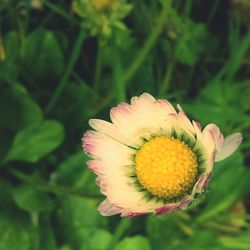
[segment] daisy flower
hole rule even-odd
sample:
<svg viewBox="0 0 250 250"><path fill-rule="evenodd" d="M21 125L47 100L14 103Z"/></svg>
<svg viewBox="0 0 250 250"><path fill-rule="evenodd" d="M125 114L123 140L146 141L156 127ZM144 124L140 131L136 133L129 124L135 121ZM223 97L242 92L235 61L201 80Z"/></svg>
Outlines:
<svg viewBox="0 0 250 250"><path fill-rule="evenodd" d="M111 109L110 114L111 122L98 119L91 119L88 124L95 130L90 130L85 133L82 140L84 152L92 158L86 165L97 175L96 182L106 198L99 206L100 215L108 216L119 214L123 217L132 217L143 214L152 213L159 215L186 208L196 199L200 197L206 189L212 173L214 163L223 160L234 152L242 141L241 133L234 133L225 138L218 127L214 124L209 124L203 130L198 122L189 120L181 106L177 105L178 113L166 99L156 99L148 93L131 98L131 104L121 103Z"/></svg>

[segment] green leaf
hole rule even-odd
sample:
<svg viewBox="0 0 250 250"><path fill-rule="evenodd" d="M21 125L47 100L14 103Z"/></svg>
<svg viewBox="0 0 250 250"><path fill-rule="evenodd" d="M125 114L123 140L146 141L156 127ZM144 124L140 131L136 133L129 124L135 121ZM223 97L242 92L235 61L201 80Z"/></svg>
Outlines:
<svg viewBox="0 0 250 250"><path fill-rule="evenodd" d="M25 88L22 85L16 84L10 87L3 90L0 94L0 113L2 114L0 117L0 125L11 129L14 131L34 126L40 123L43 119L43 114L41 109L36 103L28 94Z"/></svg>
<svg viewBox="0 0 250 250"><path fill-rule="evenodd" d="M218 81L212 81L204 88L202 90L199 96L192 103L183 105L183 108L193 116L195 120L199 121L205 125L211 122L211 117L213 118L212 122L223 128L223 132L226 130L230 132L233 127L242 125L243 122L249 120L247 114L245 114L250 107L249 105L248 98L250 92L247 84L234 83Z"/></svg>
<svg viewBox="0 0 250 250"><path fill-rule="evenodd" d="M153 249L162 250L168 249L179 250L179 249L186 250L194 249L195 250L207 249L216 250L220 250L222 249L215 235L211 232L207 230L203 227L201 228L197 227L196 222L193 217L187 215L183 212L179 212L175 214L166 215L161 217L157 217L153 216L149 217L147 221L147 229L151 244Z"/></svg>
<svg viewBox="0 0 250 250"><path fill-rule="evenodd" d="M0 211L0 250L30 250L31 248L31 235L30 226L28 222L29 221L28 217L24 216L21 214L17 213L17 211L11 213L10 211Z"/></svg>
<svg viewBox="0 0 250 250"><path fill-rule="evenodd" d="M128 237L124 239L115 246L115 250L129 250L133 249L140 250L149 250L151 249L150 244L147 238L139 235L138 236L130 237Z"/></svg>
<svg viewBox="0 0 250 250"><path fill-rule="evenodd" d="M225 248L229 250L229 249L233 250L237 249L238 250L249 250L250 248L250 230L248 229L247 231L243 232L242 233L235 236L223 236L219 237L219 240Z"/></svg>
<svg viewBox="0 0 250 250"><path fill-rule="evenodd" d="M59 165L57 173L57 183L61 184L62 185L74 187L85 187L89 179L94 180L90 177L93 173L87 168L86 163L89 158L84 154L82 150L72 155L67 158Z"/></svg>
<svg viewBox="0 0 250 250"><path fill-rule="evenodd" d="M99 201L89 199L74 197L64 197L60 202L60 206L61 208L58 214L59 217L63 223L68 224L68 229L69 231L71 226L73 228L86 227L92 227L97 225L101 222L101 218L98 211L97 212L97 208Z"/></svg>
<svg viewBox="0 0 250 250"><path fill-rule="evenodd" d="M214 233L203 228L201 229L197 229L195 230L193 235L185 240L183 240L181 241L181 245L177 248L174 249L191 250L189 249L196 250L206 249L213 250L220 250L224 249L218 241L218 239Z"/></svg>
<svg viewBox="0 0 250 250"><path fill-rule="evenodd" d="M201 222L208 220L212 217L217 215L230 208L236 201L240 200L249 189L250 175L250 170L243 166L243 155L238 151L230 157L223 161L217 163L214 168L214 176L210 182L209 187L210 191L206 200L206 206L205 208L198 218L198 221Z"/></svg>
<svg viewBox="0 0 250 250"><path fill-rule="evenodd" d="M64 57L58 42L57 41L55 36L52 32L42 29L38 29L28 35L26 39L22 48L22 52L21 56L24 67L28 74L30 74L40 81L46 81L57 79L61 74L64 68Z"/></svg>
<svg viewBox="0 0 250 250"><path fill-rule="evenodd" d="M18 74L18 65L19 45L19 37L18 33L14 31L9 31L4 37L3 41L5 53L5 58L4 62L0 61L0 80L1 78L0 86L2 81L5 82L14 82L17 80Z"/></svg>
<svg viewBox="0 0 250 250"><path fill-rule="evenodd" d="M111 233L107 231L102 229L97 229L99 230L94 231L90 238L89 238L87 246L89 246L85 249L98 250L104 250L108 249L109 244L112 238L112 234Z"/></svg>
<svg viewBox="0 0 250 250"><path fill-rule="evenodd" d="M28 184L23 184L12 188L11 192L14 199L18 206L22 209L26 210L30 212L38 212L36 213L42 212L49 211L53 209L53 203L48 194L43 192L36 189L32 186Z"/></svg>
<svg viewBox="0 0 250 250"><path fill-rule="evenodd" d="M167 245L170 249L180 249L182 248L178 248L181 243L181 239L183 239L185 235L184 234L180 229L177 222L178 222L178 218L173 214L170 215L168 216L169 215L159 217L155 216L150 216L147 220L147 230L151 244L153 249L161 250L165 250Z"/></svg>
<svg viewBox="0 0 250 250"><path fill-rule="evenodd" d="M0 178L0 208L4 208L5 209L11 207L14 203L10 193L11 187L11 185L9 181L2 178Z"/></svg>
<svg viewBox="0 0 250 250"><path fill-rule="evenodd" d="M37 162L41 158L55 149L60 145L63 140L64 136L64 130L62 125L58 122L54 121L46 120L38 126L23 130L17 133L11 148L6 157L4 161L5 163L11 161L15 160L19 160L33 163Z"/></svg>
<svg viewBox="0 0 250 250"><path fill-rule="evenodd" d="M58 250L56 240L54 235L53 230L51 226L50 219L48 216L44 215L43 215L41 216L40 217L39 223L40 243L40 250Z"/></svg>
<svg viewBox="0 0 250 250"><path fill-rule="evenodd" d="M55 107L54 111L56 115L68 130L68 138L74 137L75 131L74 129L78 130L82 132L82 127L86 122L86 117L90 116L91 109L86 109L87 106L95 105L94 101L95 99L92 91L91 93L87 87L86 89L86 84L77 84L68 82L66 87L58 101L57 107ZM73 130L71 125L75 125Z"/></svg>
<svg viewBox="0 0 250 250"><path fill-rule="evenodd" d="M207 50L210 52L211 48L208 50L209 46L211 46L211 44L215 44L215 41L212 36L208 32L206 25L202 23L196 23L190 20L190 19L186 19L179 22L180 26L181 32L178 39L177 40L175 53L176 59L180 62L191 66L195 64L197 62L201 55L203 53Z"/></svg>
<svg viewBox="0 0 250 250"><path fill-rule="evenodd" d="M97 208L99 201L89 199L74 197L61 197L59 205L57 205L61 208L57 211L56 227L60 228L60 235L62 238L63 243L70 243L73 249L90 249L86 247L89 244L94 244L89 242L90 238L96 234L97 227L100 227L106 220L106 218L100 216ZM104 237L106 242L108 236L106 235L102 237Z"/></svg>
<svg viewBox="0 0 250 250"><path fill-rule="evenodd" d="M63 246L58 249L60 250L73 250L73 249L70 245L66 244L68 245L63 245Z"/></svg>

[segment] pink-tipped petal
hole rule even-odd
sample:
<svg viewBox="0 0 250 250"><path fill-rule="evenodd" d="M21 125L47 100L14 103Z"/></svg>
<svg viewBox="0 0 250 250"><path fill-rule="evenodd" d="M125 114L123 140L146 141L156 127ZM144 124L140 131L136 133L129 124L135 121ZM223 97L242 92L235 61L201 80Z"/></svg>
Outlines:
<svg viewBox="0 0 250 250"><path fill-rule="evenodd" d="M186 209L192 200L193 198L191 196L188 196L184 197L181 201L177 203L167 204L161 207L156 209L155 211L156 215L161 215L166 214L182 209Z"/></svg>
<svg viewBox="0 0 250 250"><path fill-rule="evenodd" d="M195 130L192 124L192 123L187 116L182 108L179 104L177 104L177 108L179 111L178 116L177 114L179 124L181 125L183 129L188 131L189 133L194 134L195 132Z"/></svg>
<svg viewBox="0 0 250 250"><path fill-rule="evenodd" d="M130 143L127 140L112 123L99 119L90 119L89 121L89 125L95 130L100 132L109 137L124 144Z"/></svg>
<svg viewBox="0 0 250 250"><path fill-rule="evenodd" d="M98 210L102 216L111 216L113 215L122 213L122 208L120 208L112 204L107 200L109 199L105 199L105 200L101 202L98 208Z"/></svg>
<svg viewBox="0 0 250 250"><path fill-rule="evenodd" d="M212 175L210 172L209 174L205 174L201 175L197 182L196 183L194 187L193 192L192 194L194 195L196 193L201 193L203 189L207 187L210 180L211 180Z"/></svg>
<svg viewBox="0 0 250 250"><path fill-rule="evenodd" d="M216 145L213 137L213 133L209 130L205 129L203 129L202 133L201 138L199 138L202 144L205 148L208 154L209 157L214 151L215 149L216 151Z"/></svg>
<svg viewBox="0 0 250 250"><path fill-rule="evenodd" d="M201 135L201 130L202 128L200 123L196 121L192 120L192 123L195 130L195 135L196 133L197 137L200 137Z"/></svg>
<svg viewBox="0 0 250 250"><path fill-rule="evenodd" d="M141 94L138 98L137 96L131 98L131 103L132 105L138 103L136 102L145 103L151 103L155 101L155 98L151 95L147 93L145 93Z"/></svg>
<svg viewBox="0 0 250 250"><path fill-rule="evenodd" d="M219 127L217 125L213 124L209 124L203 129L206 130L210 131L213 137L215 144L217 152L218 151L220 150L223 145L224 141L224 137L222 133L220 131Z"/></svg>
<svg viewBox="0 0 250 250"><path fill-rule="evenodd" d="M179 209L179 205L177 204L168 204L166 205L156 209L155 211L156 215L161 215L170 213L175 211Z"/></svg>
<svg viewBox="0 0 250 250"><path fill-rule="evenodd" d="M93 171L96 175L100 175L105 173L105 167L104 167L102 162L97 160L91 160L87 162L87 165L89 169Z"/></svg>
<svg viewBox="0 0 250 250"><path fill-rule="evenodd" d="M125 164L127 164L131 163L131 159L130 161L128 157L136 151L120 143L101 133L94 131L87 131L84 135L82 141L82 146L85 152L86 153L92 157L96 159L102 160L106 160L108 162L113 162L114 160L119 163L122 162Z"/></svg>
<svg viewBox="0 0 250 250"><path fill-rule="evenodd" d="M105 195L107 195L108 189L108 182L106 181L105 180L103 177L99 176L96 178L96 183L100 188L101 193Z"/></svg>
<svg viewBox="0 0 250 250"><path fill-rule="evenodd" d="M165 117L169 114L177 114L175 109L174 108L167 100L163 99L159 99L155 101L155 104L161 109L162 115L166 116Z"/></svg>
<svg viewBox="0 0 250 250"><path fill-rule="evenodd" d="M195 136L194 138L195 132L195 130L192 125L192 129L189 128L191 127L186 126L185 123L190 123L191 125L190 121L187 121L186 115L180 112L177 114L169 114L168 117L168 121L171 125L172 129L177 133L177 135L181 137L184 134L188 135L189 139L195 142Z"/></svg>
<svg viewBox="0 0 250 250"><path fill-rule="evenodd" d="M234 133L225 138L224 142L222 146L218 152L217 152L215 160L217 162L223 160L235 152L241 143L242 141L242 134L240 133Z"/></svg>
<svg viewBox="0 0 250 250"><path fill-rule="evenodd" d="M126 218L132 218L140 216L147 214L148 213L143 213L133 212L125 210L124 210L121 215L121 217Z"/></svg>
<svg viewBox="0 0 250 250"><path fill-rule="evenodd" d="M110 113L110 117L112 122L122 136L124 136L129 144L130 145L139 148L143 144L142 137L148 140L152 138L152 135L158 134L159 132L163 130L167 132L170 130L170 126L167 121L167 117L169 113L177 113L174 109L171 104L166 101L160 100L156 100L150 95L145 93L138 97L133 97L131 100L131 104L122 103L111 109Z"/></svg>

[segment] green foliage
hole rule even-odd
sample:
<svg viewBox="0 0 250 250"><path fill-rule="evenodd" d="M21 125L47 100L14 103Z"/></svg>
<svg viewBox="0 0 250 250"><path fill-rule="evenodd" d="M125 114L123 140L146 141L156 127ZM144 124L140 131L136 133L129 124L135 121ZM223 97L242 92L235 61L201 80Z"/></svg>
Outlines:
<svg viewBox="0 0 250 250"><path fill-rule="evenodd" d="M49 31L42 29L37 29L28 35L24 41L23 45L21 49L21 55L22 65L24 69L25 74L29 75L35 79L40 82L57 80L61 74L63 70L64 66L64 56L60 47L60 45L56 38L55 34Z"/></svg>
<svg viewBox="0 0 250 250"><path fill-rule="evenodd" d="M178 249L178 247L181 243L183 239L184 235L185 236L176 222L177 221L176 217L172 216L156 217L150 216L147 220L147 231L154 250L156 247L160 250L166 249L165 248L167 244L170 250L171 249Z"/></svg>
<svg viewBox="0 0 250 250"><path fill-rule="evenodd" d="M199 216L198 220L202 221L207 220L216 215L220 214L230 207L247 192L247 187L249 186L250 178L250 170L243 166L243 158L242 154L238 152L224 161L220 162L215 165L214 178L210 185L210 189L211 193L208 196L206 200L206 206L203 211L203 213ZM238 185L240 179L241 185ZM234 173L232 176L232 172Z"/></svg>
<svg viewBox="0 0 250 250"><path fill-rule="evenodd" d="M103 224L103 220L99 216L98 212L96 208L99 203L93 200L80 198L76 197L62 197L60 200L58 212L57 217L58 228L61 228L60 233L60 237L69 242L73 249L86 249L88 245L94 245L93 237L98 237L100 234L103 244L107 244L111 235L107 232L103 230L98 229L98 225L99 226ZM98 246L99 242L94 242L97 244L94 249L102 249L102 245Z"/></svg>
<svg viewBox="0 0 250 250"><path fill-rule="evenodd" d="M250 190L249 156L250 122L250 88L249 57L250 41L249 20L245 17L249 9L248 1L241 1L240 5L224 6L223 1L161 1L89 0L57 1L15 1L3 0L0 6L0 250L127 250L131 249L146 250L198 250L202 249L217 250L250 250L249 198ZM95 182L96 177L85 165L89 159L81 150L82 133L90 128L87 123L90 118L109 119L109 109L121 101L125 101L144 92L149 92L157 98L166 98L173 103L179 103L191 118L201 123L202 127L211 122L219 125L225 136L233 132L242 132L244 140L241 148L226 160L215 164L212 178L204 197L187 210L163 216L149 215L131 219L117 217L102 217L96 209L103 198ZM237 18L232 14L237 12Z"/></svg>
<svg viewBox="0 0 250 250"><path fill-rule="evenodd" d="M213 113L213 122L218 125L222 127L222 129L229 133L230 131L228 128L227 124L233 124L230 126L239 126L249 121L249 117L246 113L250 106L246 100L248 97L250 89L248 83L232 83L218 80L214 80L209 83L199 94L197 98L189 104L185 105L184 107L193 117L197 117L202 124L206 124L210 122L210 117L206 115L208 111ZM237 119L234 118L237 117Z"/></svg>
<svg viewBox="0 0 250 250"><path fill-rule="evenodd" d="M1 67L0 68L0 77L1 81L5 81L11 83L15 82L17 79L19 73L18 70L19 65L17 63L19 52L19 40L18 33L14 31L9 31L3 38L4 52L6 59L1 62L0 63Z"/></svg>
<svg viewBox="0 0 250 250"><path fill-rule="evenodd" d="M10 150L7 155L4 161L7 162L17 160L35 163L36 162L59 146L63 140L64 134L63 128L61 124L55 121L48 120L43 122L37 126L30 128L24 129L17 133L15 137L12 145Z"/></svg>
<svg viewBox="0 0 250 250"><path fill-rule="evenodd" d="M132 249L145 250L150 250L151 248L148 239L146 237L140 236L139 235L137 236L124 238L115 248L115 250L128 250Z"/></svg>
<svg viewBox="0 0 250 250"><path fill-rule="evenodd" d="M177 39L175 51L175 56L178 61L184 64L190 65L191 66L195 65L202 54L204 53L208 46L204 46L204 44L211 46L214 42L211 36L207 30L207 28L205 24L201 23L195 23L190 20L184 20L181 24L180 30L180 34L178 35L177 33Z"/></svg>
<svg viewBox="0 0 250 250"><path fill-rule="evenodd" d="M53 203L49 196L45 193L33 188L31 185L26 184L22 184L13 188L11 191L13 198L15 201L18 207L19 207L30 212L38 212L36 213L49 211L54 208L53 207Z"/></svg>
<svg viewBox="0 0 250 250"><path fill-rule="evenodd" d="M49 216L46 215L46 214L41 216L39 222L41 230L39 232L39 250L47 249L48 250L58 250L56 240L51 224Z"/></svg>
<svg viewBox="0 0 250 250"><path fill-rule="evenodd" d="M18 249L23 250L27 250L31 249L31 234L32 236L30 224L28 222L28 217L23 214L15 212L4 211L0 211L0 249L3 250L9 249L11 250Z"/></svg>
<svg viewBox="0 0 250 250"><path fill-rule="evenodd" d="M43 115L42 111L35 101L29 96L26 89L22 85L18 84L14 84L8 87L1 92L0 101L0 113L5 114L5 116L1 116L0 119L1 126L9 128L16 131L30 127L33 127L39 124L43 119Z"/></svg>
<svg viewBox="0 0 250 250"><path fill-rule="evenodd" d="M220 240L227 250L228 249L246 250L248 250L250 243L249 239L250 233L249 229L248 231L244 232L237 237L224 236L220 237Z"/></svg>

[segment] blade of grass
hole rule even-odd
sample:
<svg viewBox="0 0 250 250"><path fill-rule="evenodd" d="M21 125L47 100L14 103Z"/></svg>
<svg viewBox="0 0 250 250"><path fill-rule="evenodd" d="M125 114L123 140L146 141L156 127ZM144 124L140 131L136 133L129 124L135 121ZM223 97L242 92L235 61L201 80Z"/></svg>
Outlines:
<svg viewBox="0 0 250 250"><path fill-rule="evenodd" d="M117 49L115 49L113 56L113 74L114 86L115 96L117 101L120 102L126 101L126 86L123 80L123 67L122 67L120 58L119 53Z"/></svg>
<svg viewBox="0 0 250 250"><path fill-rule="evenodd" d="M214 80L222 79L222 78L227 81L231 80L235 75L240 68L243 63L244 65L244 57L250 47L250 29L244 34L246 35L242 37L242 36L239 31L240 27L239 26L234 24L235 23L230 23L230 34L231 34L229 38L230 52L230 56L223 68L219 71Z"/></svg>
<svg viewBox="0 0 250 250"><path fill-rule="evenodd" d="M149 53L154 46L162 32L165 26L168 15L171 10L171 0L168 0L163 3L165 3L163 7L159 17L154 28L149 36L146 41L143 47L142 48L138 53L131 65L125 72L124 80L123 80L125 84L129 82L144 62Z"/></svg>
<svg viewBox="0 0 250 250"><path fill-rule="evenodd" d="M94 74L94 78L93 82L94 90L97 94L98 93L100 88L100 82L102 67L102 48L100 44L100 43L99 41L98 46L96 57L95 70Z"/></svg>
<svg viewBox="0 0 250 250"><path fill-rule="evenodd" d="M62 92L66 85L71 74L79 56L82 46L83 43L85 39L86 35L85 31L82 29L81 29L78 36L74 47L72 51L71 58L70 56L69 62L61 79L54 93L45 110L45 113L48 114L49 112L53 107L57 101Z"/></svg>
<svg viewBox="0 0 250 250"><path fill-rule="evenodd" d="M78 23L80 23L77 20L63 9L59 7L58 8L58 4L54 4L47 0L43 0L43 2L45 5L46 6L54 12L65 18L70 21L77 24Z"/></svg>
<svg viewBox="0 0 250 250"><path fill-rule="evenodd" d="M175 65L175 61L171 61L168 65L165 76L164 75L163 81L160 88L160 94L162 94L166 93L169 89L171 80L174 70Z"/></svg>
<svg viewBox="0 0 250 250"><path fill-rule="evenodd" d="M125 232L130 226L132 221L130 220L132 219L121 219L119 223L116 228L115 232L113 233L113 237L107 249L108 250L113 250L117 242L118 242Z"/></svg>

